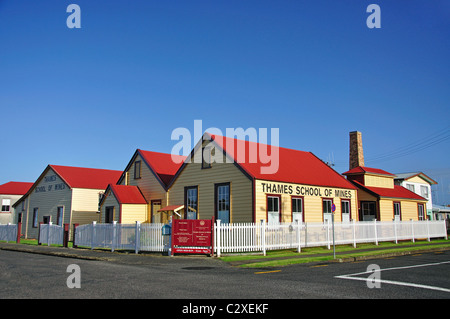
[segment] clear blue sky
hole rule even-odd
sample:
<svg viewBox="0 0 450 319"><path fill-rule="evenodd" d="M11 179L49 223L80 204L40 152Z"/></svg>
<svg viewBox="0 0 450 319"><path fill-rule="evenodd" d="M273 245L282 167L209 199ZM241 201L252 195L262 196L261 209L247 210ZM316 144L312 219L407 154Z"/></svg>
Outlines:
<svg viewBox="0 0 450 319"><path fill-rule="evenodd" d="M280 146L312 152L325 161L334 160L336 170L341 173L348 169L348 133L355 130L362 131L366 166L381 168L393 173L422 171L438 181L436 198L438 204L450 204L450 2L446 0L370 1L356 0L302 1L228 0L224 1L76 0L0 0L0 103L2 123L1 143L2 147L0 183L11 181L34 181L49 163L123 170L137 148L170 153L176 142L171 140L171 132L179 126L193 131L194 119L203 120L203 128L274 128L280 129ZM66 7L73 2L81 7L81 29L68 29ZM368 29L366 7L373 2L381 7L381 29Z"/></svg>

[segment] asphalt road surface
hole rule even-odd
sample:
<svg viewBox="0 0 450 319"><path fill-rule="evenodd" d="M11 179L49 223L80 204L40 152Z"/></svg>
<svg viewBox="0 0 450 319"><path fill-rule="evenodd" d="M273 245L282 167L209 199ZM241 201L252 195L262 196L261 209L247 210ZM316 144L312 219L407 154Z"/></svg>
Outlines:
<svg viewBox="0 0 450 319"><path fill-rule="evenodd" d="M163 300L176 300L177 312L181 312L181 307L187 311L206 311L206 308L194 308L200 304L199 300L208 300L209 304L216 302L240 300L240 309L227 309L235 311L250 311L244 304L251 299L258 304L267 303L270 308L271 300L288 299L291 306L298 299L344 299L348 298L365 299L450 299L450 251L437 252L349 263L306 264L264 269L244 269L232 267L214 258L156 257L151 263L139 264L130 264L76 259L0 250L0 299L41 299L159 299L163 305ZM374 269L381 270L373 273Z"/></svg>

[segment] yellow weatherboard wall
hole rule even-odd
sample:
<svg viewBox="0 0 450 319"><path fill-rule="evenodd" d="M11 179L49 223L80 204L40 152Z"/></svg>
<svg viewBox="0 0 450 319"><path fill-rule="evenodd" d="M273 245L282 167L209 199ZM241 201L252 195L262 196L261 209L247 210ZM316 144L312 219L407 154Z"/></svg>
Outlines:
<svg viewBox="0 0 450 319"><path fill-rule="evenodd" d="M323 222L323 217L322 198L331 198L336 206L335 217L335 221L341 221L341 200L350 200L351 219L358 220L357 197L356 190L348 189L307 185L275 182L262 180L256 180L255 184L255 213L256 221L266 220L267 208L267 194L281 195L281 222L292 222L292 213L291 200L293 196L303 197L304 201L304 209L303 213L305 222Z"/></svg>

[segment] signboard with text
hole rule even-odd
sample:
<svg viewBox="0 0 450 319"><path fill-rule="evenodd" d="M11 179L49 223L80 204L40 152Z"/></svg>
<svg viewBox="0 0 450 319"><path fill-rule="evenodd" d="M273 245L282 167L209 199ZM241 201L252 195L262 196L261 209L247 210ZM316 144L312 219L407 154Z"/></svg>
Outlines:
<svg viewBox="0 0 450 319"><path fill-rule="evenodd" d="M178 220L176 219L172 221L172 253L202 254L213 254L213 220L194 220L184 219Z"/></svg>

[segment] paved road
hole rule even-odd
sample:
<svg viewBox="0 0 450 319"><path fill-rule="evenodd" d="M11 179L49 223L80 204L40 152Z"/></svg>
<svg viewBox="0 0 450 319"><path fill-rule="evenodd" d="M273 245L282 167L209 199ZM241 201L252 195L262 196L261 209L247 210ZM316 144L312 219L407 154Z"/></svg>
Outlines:
<svg viewBox="0 0 450 319"><path fill-rule="evenodd" d="M369 299L411 298L415 299L434 298L450 299L450 251L445 251L351 263L339 263L295 265L274 269L242 269L230 266L214 258L166 257L152 257L150 262L118 262L75 259L12 251L0 250L0 298L74 298L133 299L150 298L177 299L188 302L184 299L256 299L260 300L313 298L318 299L348 298ZM363 274L372 263L381 267L380 278L382 280L380 288L368 288L367 282L360 279L374 274ZM68 288L66 279L74 273L67 272L68 266L73 264L79 265L81 288Z"/></svg>

